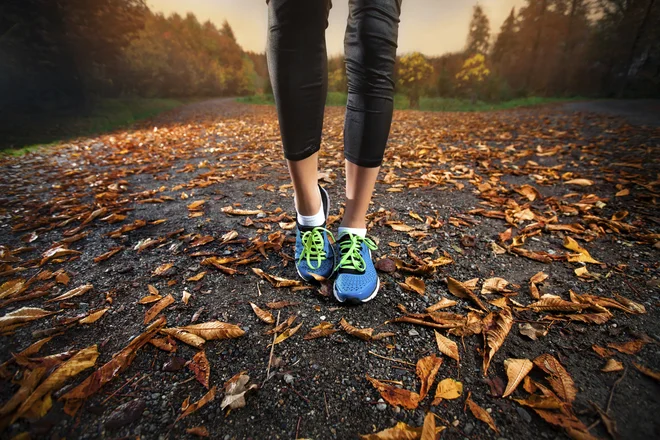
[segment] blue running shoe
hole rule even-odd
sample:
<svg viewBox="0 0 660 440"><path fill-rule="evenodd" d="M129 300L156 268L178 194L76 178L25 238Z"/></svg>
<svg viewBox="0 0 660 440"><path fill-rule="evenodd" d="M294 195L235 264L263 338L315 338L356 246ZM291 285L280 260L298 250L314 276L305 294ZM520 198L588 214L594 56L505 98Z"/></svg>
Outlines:
<svg viewBox="0 0 660 440"><path fill-rule="evenodd" d="M337 242L339 262L336 267L337 276L334 283L333 294L338 301L356 304L367 302L375 297L379 289L380 282L371 257L371 251L378 248L371 239L348 233L341 236Z"/></svg>
<svg viewBox="0 0 660 440"><path fill-rule="evenodd" d="M297 224L295 252L296 264L296 268L299 275L302 279L308 282L314 280L319 281L330 278L334 270L335 264L335 252L333 247L328 238L329 236L334 238L330 232L325 228L325 224L318 227L307 227ZM327 219L329 207L329 197L325 189L319 185L323 207Z"/></svg>

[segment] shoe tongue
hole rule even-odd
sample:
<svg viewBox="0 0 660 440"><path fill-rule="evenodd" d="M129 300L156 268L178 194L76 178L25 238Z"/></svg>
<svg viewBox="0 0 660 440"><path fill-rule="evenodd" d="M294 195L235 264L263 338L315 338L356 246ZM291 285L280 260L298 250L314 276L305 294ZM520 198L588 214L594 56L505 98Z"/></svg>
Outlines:
<svg viewBox="0 0 660 440"><path fill-rule="evenodd" d="M304 232L311 231L316 228L321 227L321 228L325 228L325 224L324 224L317 226L304 226L297 223L298 230L301 232Z"/></svg>
<svg viewBox="0 0 660 440"><path fill-rule="evenodd" d="M346 233L339 237L338 242L339 243L347 241L350 241L350 234L348 233Z"/></svg>

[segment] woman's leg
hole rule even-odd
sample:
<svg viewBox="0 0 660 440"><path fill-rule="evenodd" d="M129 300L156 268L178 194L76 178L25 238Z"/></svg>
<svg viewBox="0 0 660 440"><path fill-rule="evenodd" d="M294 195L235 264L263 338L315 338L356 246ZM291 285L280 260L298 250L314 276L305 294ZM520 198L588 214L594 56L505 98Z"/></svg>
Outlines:
<svg viewBox="0 0 660 440"><path fill-rule="evenodd" d="M349 0L349 16L345 39L345 51L348 86L348 97L344 133L344 153L346 161L346 193L347 199L344 217L340 226L338 243L339 259L333 292L338 301L359 303L369 301L375 297L379 288L379 280L370 253L377 247L366 235L365 219L389 134L393 110L394 72L401 1L397 0Z"/></svg>
<svg viewBox="0 0 660 440"><path fill-rule="evenodd" d="M365 219L389 134L393 110L394 78L393 80L398 34L398 26L402 0L349 0L349 15L345 38L345 51L348 86L348 97L344 133L344 151L346 162L346 195L347 199L345 213L341 227L365 229Z"/></svg>
<svg viewBox="0 0 660 440"><path fill-rule="evenodd" d="M312 216L318 213L321 206L321 202L317 180L318 151L320 146L324 109L327 92L327 58L325 36L328 15L331 4L329 0L269 0L268 44L267 53L270 78L277 107L284 152L294 188L297 213L303 216Z"/></svg>

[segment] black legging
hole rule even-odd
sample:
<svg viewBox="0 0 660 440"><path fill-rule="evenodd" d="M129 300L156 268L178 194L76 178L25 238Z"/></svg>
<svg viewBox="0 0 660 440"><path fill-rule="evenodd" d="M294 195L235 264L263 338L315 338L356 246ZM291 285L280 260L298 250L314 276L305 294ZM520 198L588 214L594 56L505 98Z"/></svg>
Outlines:
<svg viewBox="0 0 660 440"><path fill-rule="evenodd" d="M319 150L320 146L324 109L327 92L327 58L325 33L331 0L270 0L267 56L270 78L277 107L285 158L295 161L305 159ZM392 119L394 84L393 75L396 53L401 0L349 0L349 16L344 41L348 94L344 132L344 156L349 161L363 167L376 167L381 165Z"/></svg>

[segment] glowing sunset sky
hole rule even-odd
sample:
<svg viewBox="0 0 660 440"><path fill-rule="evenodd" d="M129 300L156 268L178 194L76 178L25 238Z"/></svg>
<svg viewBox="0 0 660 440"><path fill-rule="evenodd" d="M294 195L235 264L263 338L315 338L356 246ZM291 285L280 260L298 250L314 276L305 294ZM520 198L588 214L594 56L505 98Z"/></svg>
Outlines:
<svg viewBox="0 0 660 440"><path fill-rule="evenodd" d="M475 0L403 0L399 38L399 54L418 50L428 55L438 55L451 51L461 50L464 46L468 30L468 26ZM226 18L232 27L239 44L246 50L263 52L265 48L267 24L267 8L265 0L146 0L153 11L169 14L175 12L183 15L187 12L193 12L201 22L209 20L219 27ZM348 0L333 0L326 37L329 55L343 53L343 38L348 12ZM479 0L491 22L492 34L496 34L512 7L518 8L526 2L523 0Z"/></svg>

